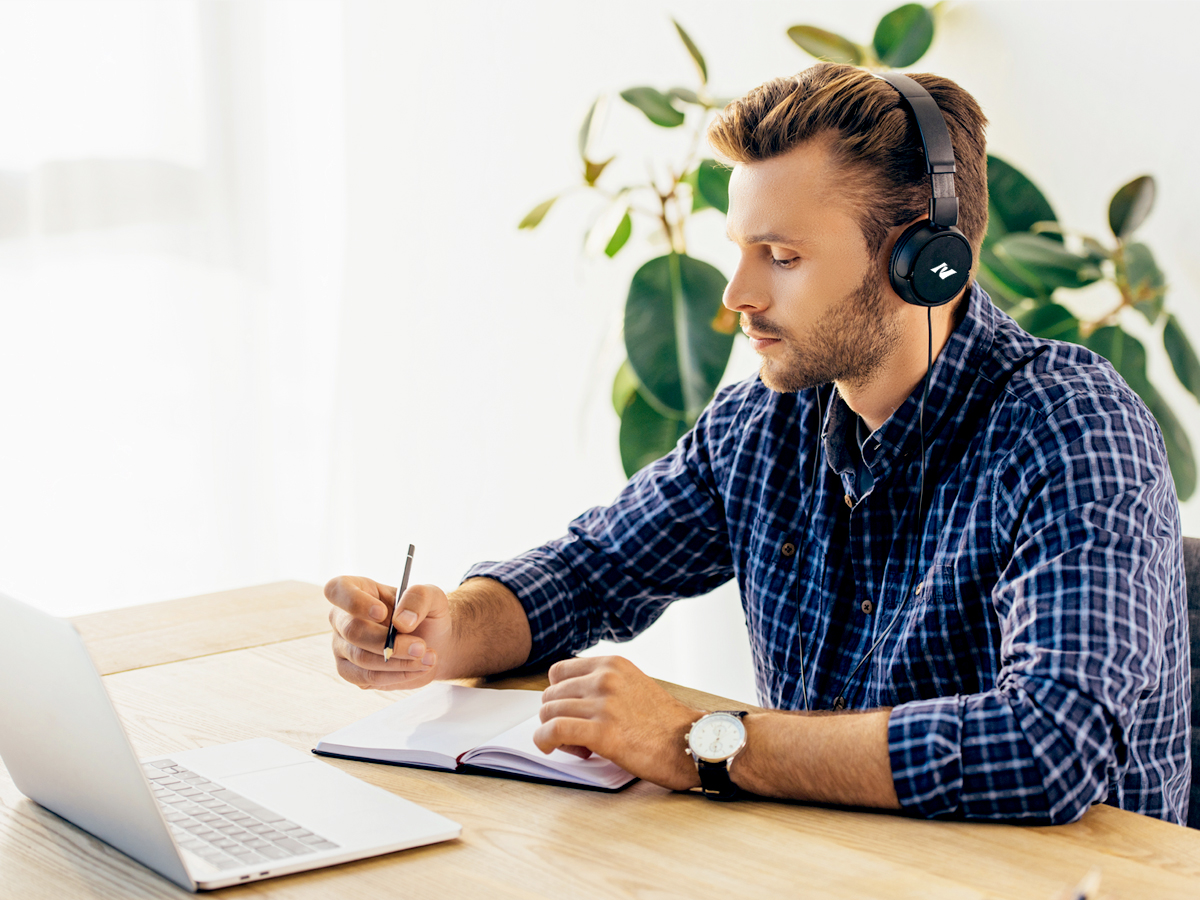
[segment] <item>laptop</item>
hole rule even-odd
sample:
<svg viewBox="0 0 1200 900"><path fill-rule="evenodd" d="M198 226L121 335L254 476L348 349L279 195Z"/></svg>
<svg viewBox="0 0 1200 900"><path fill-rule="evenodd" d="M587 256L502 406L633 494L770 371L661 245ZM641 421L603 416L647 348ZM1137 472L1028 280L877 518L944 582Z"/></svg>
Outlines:
<svg viewBox="0 0 1200 900"><path fill-rule="evenodd" d="M461 825L352 776L308 754L264 738L138 759L79 634L70 623L0 594L0 755L17 788L31 799L186 889L206 890L332 865L459 837Z"/></svg>

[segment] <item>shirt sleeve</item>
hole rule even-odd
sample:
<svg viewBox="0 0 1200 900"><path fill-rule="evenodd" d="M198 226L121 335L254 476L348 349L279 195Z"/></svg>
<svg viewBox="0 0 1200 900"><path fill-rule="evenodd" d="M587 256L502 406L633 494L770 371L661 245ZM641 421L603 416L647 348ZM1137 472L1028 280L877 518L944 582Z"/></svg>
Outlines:
<svg viewBox="0 0 1200 900"><path fill-rule="evenodd" d="M1001 628L1001 667L992 690L980 694L920 700L894 707L889 720L889 747L894 783L901 806L925 816L958 815L974 818L1027 818L1059 823L1077 820L1127 768L1130 732L1139 700L1159 683L1171 621L1180 544L1177 502L1161 436L1145 407L1130 394L1112 392L1064 404L1014 449L991 486L995 558L1008 560L990 596Z"/></svg>
<svg viewBox="0 0 1200 900"><path fill-rule="evenodd" d="M489 577L502 583L518 597L528 616L533 639L529 665L562 657L591 646L600 640L626 641L648 628L674 599L705 594L730 578L733 570L723 506L717 490L708 444L710 435L726 435L737 405L728 392L716 399L670 454L636 473L610 506L592 508L571 522L566 535L505 562L483 562L472 567L465 577Z"/></svg>

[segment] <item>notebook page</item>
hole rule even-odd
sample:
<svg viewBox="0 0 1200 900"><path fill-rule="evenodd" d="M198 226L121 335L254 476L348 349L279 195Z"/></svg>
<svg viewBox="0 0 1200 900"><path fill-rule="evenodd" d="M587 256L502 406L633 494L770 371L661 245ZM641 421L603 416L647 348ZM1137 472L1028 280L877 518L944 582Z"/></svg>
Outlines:
<svg viewBox="0 0 1200 900"><path fill-rule="evenodd" d="M509 729L516 723L536 715L541 703L541 692L535 691L479 689L436 682L402 698L395 703L323 738L316 747L317 751L395 762L405 762L454 768L458 757L475 746Z"/></svg>
<svg viewBox="0 0 1200 900"><path fill-rule="evenodd" d="M634 780L634 776L610 761L596 755L583 759L557 749L546 755L534 744L533 735L541 723L536 711L532 716L503 733L483 743L465 756L462 763L513 773L607 788L616 788Z"/></svg>

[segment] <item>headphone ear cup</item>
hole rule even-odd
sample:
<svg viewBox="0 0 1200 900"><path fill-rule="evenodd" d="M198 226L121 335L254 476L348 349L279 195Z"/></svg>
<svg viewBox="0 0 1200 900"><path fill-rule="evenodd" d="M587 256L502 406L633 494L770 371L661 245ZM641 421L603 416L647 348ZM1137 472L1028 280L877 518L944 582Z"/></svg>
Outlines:
<svg viewBox="0 0 1200 900"><path fill-rule="evenodd" d="M964 235L955 227L938 227L926 219L907 228L894 243L889 266L889 277L892 288L905 302L924 307L941 306L956 297L966 285L969 278L973 260L971 248Z"/></svg>

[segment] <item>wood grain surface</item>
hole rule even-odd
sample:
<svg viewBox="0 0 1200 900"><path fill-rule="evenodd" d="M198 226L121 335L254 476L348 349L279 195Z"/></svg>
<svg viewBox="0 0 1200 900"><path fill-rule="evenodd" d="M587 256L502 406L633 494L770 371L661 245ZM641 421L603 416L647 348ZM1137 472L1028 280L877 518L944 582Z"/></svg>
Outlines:
<svg viewBox="0 0 1200 900"><path fill-rule="evenodd" d="M1101 805L1070 826L1040 827L919 820L888 814L758 800L720 804L639 781L621 793L607 794L500 779L325 758L328 763L462 823L460 840L322 870L226 889L230 896L297 898L656 898L679 897L1053 898L1060 896L1094 866L1100 869L1106 898L1200 898L1200 833ZM325 734L394 702L400 695L358 690L336 677L326 634L270 642L268 627L255 644L150 666L131 665L133 654L105 681L139 754L149 755L266 735L307 751ZM184 897L184 891L25 799L0 769L0 899ZM713 696L667 684L676 697L702 708L737 707ZM538 690L545 677L527 676L494 685ZM89 617L104 641L121 631ZM167 615L157 626L167 632L173 628Z"/></svg>
<svg viewBox="0 0 1200 900"><path fill-rule="evenodd" d="M285 581L218 593L142 605L76 617L71 620L81 634L101 674L106 675L133 668L150 666L328 632L328 605L319 586L297 581Z"/></svg>

